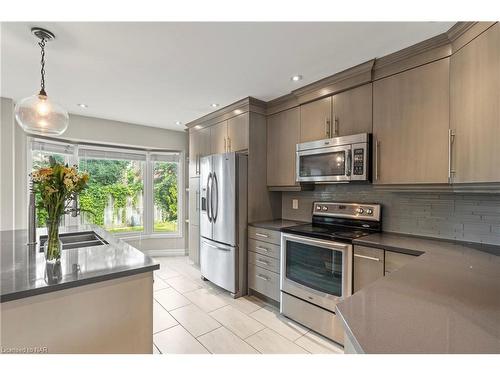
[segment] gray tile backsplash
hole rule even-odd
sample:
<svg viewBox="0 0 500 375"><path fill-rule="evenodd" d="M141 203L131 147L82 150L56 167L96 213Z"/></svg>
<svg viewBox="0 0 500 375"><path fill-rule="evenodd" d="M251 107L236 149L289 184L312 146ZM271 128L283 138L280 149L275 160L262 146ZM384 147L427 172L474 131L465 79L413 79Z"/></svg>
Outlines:
<svg viewBox="0 0 500 375"><path fill-rule="evenodd" d="M500 245L500 194L484 194L397 192L390 192L377 189L370 185L317 185L314 191L296 192L283 192L282 197L282 218L287 219L309 221L311 216L312 203L317 200L352 202L377 203L382 204L382 224L385 231L477 242ZM292 199L299 199L299 206L297 210L292 209Z"/></svg>

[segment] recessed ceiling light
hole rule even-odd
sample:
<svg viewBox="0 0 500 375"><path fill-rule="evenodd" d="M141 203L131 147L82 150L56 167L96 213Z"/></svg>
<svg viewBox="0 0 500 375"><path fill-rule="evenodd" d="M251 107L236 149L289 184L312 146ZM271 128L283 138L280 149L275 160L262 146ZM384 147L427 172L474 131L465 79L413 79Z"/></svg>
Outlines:
<svg viewBox="0 0 500 375"><path fill-rule="evenodd" d="M295 75L291 77L291 80L294 81L300 81L302 79L302 75Z"/></svg>
<svg viewBox="0 0 500 375"><path fill-rule="evenodd" d="M182 125L182 122L180 121L176 121L175 124L178 125Z"/></svg>
<svg viewBox="0 0 500 375"><path fill-rule="evenodd" d="M219 106L220 105L216 103L212 103L211 106L211 107L215 108Z"/></svg>
<svg viewBox="0 0 500 375"><path fill-rule="evenodd" d="M83 103L78 103L77 105L82 108L88 108L88 105Z"/></svg>

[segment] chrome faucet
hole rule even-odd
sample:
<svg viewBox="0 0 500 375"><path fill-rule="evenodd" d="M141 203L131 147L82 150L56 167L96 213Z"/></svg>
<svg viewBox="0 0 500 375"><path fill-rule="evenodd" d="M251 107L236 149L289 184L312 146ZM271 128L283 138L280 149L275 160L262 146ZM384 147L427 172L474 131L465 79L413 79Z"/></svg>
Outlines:
<svg viewBox="0 0 500 375"><path fill-rule="evenodd" d="M67 211L69 214L70 212L72 217L77 217L80 213L80 209L78 206L78 197L75 193L72 198L72 208Z"/></svg>

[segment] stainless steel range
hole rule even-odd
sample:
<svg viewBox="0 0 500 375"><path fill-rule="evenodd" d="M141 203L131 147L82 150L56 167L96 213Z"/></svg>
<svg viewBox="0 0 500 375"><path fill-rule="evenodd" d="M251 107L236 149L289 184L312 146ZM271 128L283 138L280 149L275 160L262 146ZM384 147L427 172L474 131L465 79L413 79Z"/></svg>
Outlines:
<svg viewBox="0 0 500 375"><path fill-rule="evenodd" d="M377 204L367 204L328 202L314 202L312 223L290 227L283 229L281 239L281 313L298 322L343 345L343 331L340 324L336 319L334 311L336 304L352 293L352 273L353 257L352 240L381 230L381 207Z"/></svg>

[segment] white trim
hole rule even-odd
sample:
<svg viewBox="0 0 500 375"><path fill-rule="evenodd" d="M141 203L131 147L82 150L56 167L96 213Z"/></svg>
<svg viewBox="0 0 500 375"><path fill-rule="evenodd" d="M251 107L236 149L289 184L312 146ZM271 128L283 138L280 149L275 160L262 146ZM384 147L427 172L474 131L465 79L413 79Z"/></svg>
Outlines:
<svg viewBox="0 0 500 375"><path fill-rule="evenodd" d="M168 256L187 256L188 254L186 249L165 249L161 250L140 250L146 255L154 257L155 256L159 257Z"/></svg>

